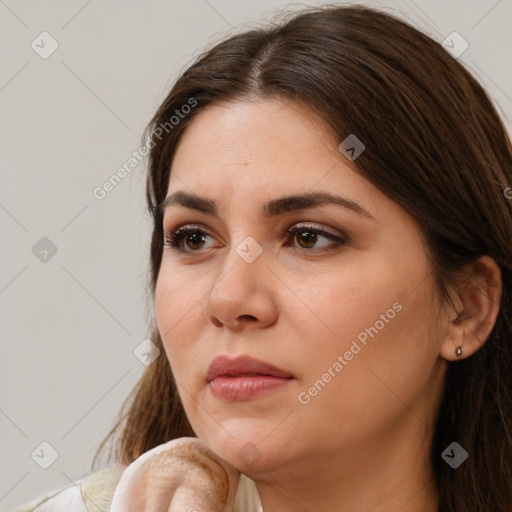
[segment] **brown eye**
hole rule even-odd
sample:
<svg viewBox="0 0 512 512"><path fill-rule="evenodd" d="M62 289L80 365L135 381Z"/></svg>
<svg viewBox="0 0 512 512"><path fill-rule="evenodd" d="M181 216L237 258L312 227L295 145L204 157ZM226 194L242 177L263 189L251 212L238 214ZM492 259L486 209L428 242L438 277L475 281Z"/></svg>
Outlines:
<svg viewBox="0 0 512 512"><path fill-rule="evenodd" d="M326 231L312 226L303 225L299 226L295 226L288 230L288 239L296 239L299 246L297 249L313 253L319 251L334 249L340 246L346 245L347 241L344 239ZM323 246L315 248L314 247L322 238L325 239L330 240L330 243L324 244Z"/></svg>
<svg viewBox="0 0 512 512"><path fill-rule="evenodd" d="M192 232L184 236L184 243L189 245L188 246L189 248L194 249L199 249L201 248L201 244L204 244L205 238L204 236L196 232Z"/></svg>
<svg viewBox="0 0 512 512"><path fill-rule="evenodd" d="M207 237L212 237L202 229L190 227L183 227L171 232L165 234L165 240L164 245L180 252L197 252L202 249ZM188 249L182 246L186 245Z"/></svg>
<svg viewBox="0 0 512 512"><path fill-rule="evenodd" d="M310 230L303 230L295 233L297 236L297 240L301 247L307 249L312 248L316 244L318 235L314 232Z"/></svg>

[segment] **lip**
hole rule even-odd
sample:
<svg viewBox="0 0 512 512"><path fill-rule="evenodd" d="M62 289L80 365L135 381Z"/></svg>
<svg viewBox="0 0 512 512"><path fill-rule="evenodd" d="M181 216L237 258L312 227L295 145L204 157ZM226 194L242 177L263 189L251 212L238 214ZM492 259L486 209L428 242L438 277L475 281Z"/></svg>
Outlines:
<svg viewBox="0 0 512 512"><path fill-rule="evenodd" d="M205 378L209 382L218 377L223 376L242 376L261 375L285 378L283 379L293 378L292 374L267 362L259 360L247 355L243 355L233 358L224 355L215 357L210 365Z"/></svg>
<svg viewBox="0 0 512 512"><path fill-rule="evenodd" d="M212 361L206 375L206 379L213 396L222 401L245 401L260 395L270 393L289 384L294 377L291 373L264 361L259 360L246 355L242 355L235 358L231 358L227 356L218 356Z"/></svg>

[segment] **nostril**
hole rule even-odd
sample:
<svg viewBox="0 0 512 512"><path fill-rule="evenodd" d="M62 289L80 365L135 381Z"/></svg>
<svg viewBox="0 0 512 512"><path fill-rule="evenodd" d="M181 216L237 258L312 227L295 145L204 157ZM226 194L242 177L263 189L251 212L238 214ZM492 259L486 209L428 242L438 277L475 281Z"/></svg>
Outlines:
<svg viewBox="0 0 512 512"><path fill-rule="evenodd" d="M239 318L242 320L243 320L247 319L251 321L255 321L258 319L252 315L241 315Z"/></svg>

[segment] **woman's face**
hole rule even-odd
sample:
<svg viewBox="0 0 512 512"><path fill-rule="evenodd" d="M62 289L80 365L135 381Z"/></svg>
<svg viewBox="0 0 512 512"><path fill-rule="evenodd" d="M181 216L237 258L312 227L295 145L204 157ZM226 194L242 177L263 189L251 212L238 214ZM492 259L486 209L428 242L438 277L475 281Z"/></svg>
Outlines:
<svg viewBox="0 0 512 512"><path fill-rule="evenodd" d="M181 139L173 161L167 196L179 192L196 195L216 205L217 215L175 203L166 208L163 223L166 234L189 225L205 232L179 236L178 243L184 252L165 246L155 295L158 326L188 419L199 438L220 456L254 479L268 470L300 473L306 467L320 475L334 463L340 476L392 456L399 459L419 447L429 436L442 392L446 362L439 355L442 333L433 311L437 296L428 267L425 245L414 221L405 211L357 173L319 119L307 107L286 101L262 100L255 102L233 102L209 106L190 124ZM223 376L210 384L207 375L211 362L220 354L233 358L245 354L286 371L291 378ZM340 204L291 201L288 208L281 208L285 197L324 193L343 198ZM266 393L253 393L251 386L272 386ZM278 199L280 203L265 213L264 205ZM364 143L371 144L362 132L356 135ZM300 231L289 235L286 231L301 227Z"/></svg>

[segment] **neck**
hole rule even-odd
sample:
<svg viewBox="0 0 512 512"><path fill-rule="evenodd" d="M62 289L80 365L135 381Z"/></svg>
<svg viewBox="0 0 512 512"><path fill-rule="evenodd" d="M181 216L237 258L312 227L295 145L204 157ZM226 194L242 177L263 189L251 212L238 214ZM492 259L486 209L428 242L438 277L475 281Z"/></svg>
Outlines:
<svg viewBox="0 0 512 512"><path fill-rule="evenodd" d="M419 421L407 433L397 428L383 440L349 448L344 447L338 451L331 447L330 453L320 453L313 451L300 461L293 461L293 470L287 465L258 476L255 480L264 512L300 512L320 510L324 512L367 512L438 512L439 500L438 490L430 463L431 430ZM418 430L422 430L423 442L418 446Z"/></svg>

